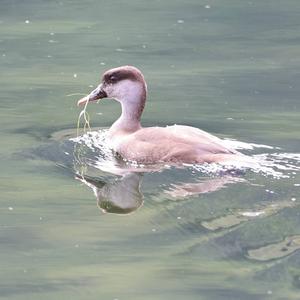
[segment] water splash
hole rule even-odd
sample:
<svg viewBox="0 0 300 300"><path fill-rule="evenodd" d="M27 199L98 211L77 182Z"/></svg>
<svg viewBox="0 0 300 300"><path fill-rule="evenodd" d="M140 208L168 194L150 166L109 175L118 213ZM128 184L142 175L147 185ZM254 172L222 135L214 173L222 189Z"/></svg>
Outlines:
<svg viewBox="0 0 300 300"><path fill-rule="evenodd" d="M265 145L241 142L229 140L225 140L225 142L230 142L232 147L237 150L248 150L263 149L274 150L275 152L262 153L251 155L249 155L253 160L256 164L250 168L253 172L260 173L266 176L271 176L275 178L290 178L294 176L300 169L300 153L293 153L277 152L282 148Z"/></svg>
<svg viewBox="0 0 300 300"><path fill-rule="evenodd" d="M107 140L107 130L102 130L96 131L90 131L80 136L71 139L69 140L75 143L74 153L75 163L75 168L78 172L78 167L83 166L87 167L90 166L103 171L111 173L116 173L116 170L122 169L123 165L122 161L115 156L112 151Z"/></svg>

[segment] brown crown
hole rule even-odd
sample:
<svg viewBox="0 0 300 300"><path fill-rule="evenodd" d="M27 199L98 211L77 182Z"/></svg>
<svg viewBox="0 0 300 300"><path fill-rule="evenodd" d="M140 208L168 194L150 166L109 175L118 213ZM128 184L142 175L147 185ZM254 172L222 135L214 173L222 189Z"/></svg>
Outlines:
<svg viewBox="0 0 300 300"><path fill-rule="evenodd" d="M108 84L113 84L126 79L134 81L139 81L143 83L145 82L144 78L140 70L132 66L123 66L117 68L111 69L105 72L102 78L102 82Z"/></svg>

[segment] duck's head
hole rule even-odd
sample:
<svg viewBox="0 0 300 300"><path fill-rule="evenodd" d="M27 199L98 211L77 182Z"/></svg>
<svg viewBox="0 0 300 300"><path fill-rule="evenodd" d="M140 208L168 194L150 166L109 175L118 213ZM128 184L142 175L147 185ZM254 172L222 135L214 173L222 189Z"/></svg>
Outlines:
<svg viewBox="0 0 300 300"><path fill-rule="evenodd" d="M135 67L131 66L122 66L117 68L111 69L105 72L102 77L101 83L88 95L78 101L77 105L82 105L88 102L95 101L104 98L111 98L115 99L125 105L129 102L130 103L144 105L146 98L147 89L145 80L143 75L140 70Z"/></svg>

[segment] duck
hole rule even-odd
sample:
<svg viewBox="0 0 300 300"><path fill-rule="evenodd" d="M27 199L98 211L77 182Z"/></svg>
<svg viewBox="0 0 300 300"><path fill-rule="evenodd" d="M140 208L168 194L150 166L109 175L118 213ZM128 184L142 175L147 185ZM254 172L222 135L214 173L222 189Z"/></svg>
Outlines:
<svg viewBox="0 0 300 300"><path fill-rule="evenodd" d="M142 127L141 120L147 97L147 85L144 76L140 70L133 66L122 66L105 71L99 84L91 93L77 101L78 106L86 105L89 102L98 101L105 98L114 99L120 103L122 110L120 117L112 124L107 133L107 138L109 145L113 152L125 160L141 164L154 164L158 163L173 164L188 164L221 163L242 159L245 155L230 147L221 139L209 133L195 127L184 125L175 125L163 127L156 126L152 127Z"/></svg>

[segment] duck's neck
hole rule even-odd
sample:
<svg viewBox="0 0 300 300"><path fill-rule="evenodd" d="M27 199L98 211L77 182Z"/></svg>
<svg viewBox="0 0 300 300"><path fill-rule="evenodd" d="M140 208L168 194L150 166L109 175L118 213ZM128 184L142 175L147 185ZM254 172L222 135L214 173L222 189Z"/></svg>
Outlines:
<svg viewBox="0 0 300 300"><path fill-rule="evenodd" d="M133 94L129 93L121 99L117 100L121 103L122 108L122 112L120 117L115 121L109 130L111 134L122 133L131 133L137 131L142 127L140 122L146 99L146 89L141 89L140 91Z"/></svg>

